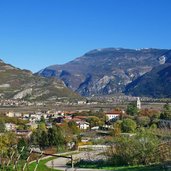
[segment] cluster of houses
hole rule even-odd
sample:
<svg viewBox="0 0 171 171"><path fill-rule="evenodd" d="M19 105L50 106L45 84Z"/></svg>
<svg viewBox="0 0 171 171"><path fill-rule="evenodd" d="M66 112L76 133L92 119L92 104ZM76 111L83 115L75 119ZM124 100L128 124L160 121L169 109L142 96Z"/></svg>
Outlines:
<svg viewBox="0 0 171 171"><path fill-rule="evenodd" d="M15 117L21 119L26 120L29 122L25 125L28 127L32 129L36 129L38 125L38 124L42 118L46 121L47 125L46 123L47 128L52 126L52 121L59 125L63 123L63 121L67 122L72 121L74 121L81 130L86 130L90 128L90 123L86 122L87 116L81 116L75 115L77 116L72 115L76 112L60 111L56 111L50 110L48 111L41 111L29 113L13 112L6 112L5 116L6 115L8 117ZM106 115L105 113L107 120L105 121L109 122L112 122L119 118L123 113L123 111L113 111L111 112L106 112ZM10 123L6 123L5 126L7 131L17 131L17 125ZM19 134L26 133L26 131L23 131L23 132L20 130ZM31 132L27 133L30 134L30 133ZM50 121L51 119L51 123ZM27 136L29 136L28 134Z"/></svg>
<svg viewBox="0 0 171 171"><path fill-rule="evenodd" d="M13 123L5 123L5 127L6 131L11 131L16 133L17 137L22 137L29 138L31 136L32 132L31 130L25 130L21 129L23 130L18 129L18 125L17 125Z"/></svg>
<svg viewBox="0 0 171 171"><path fill-rule="evenodd" d="M10 107L13 106L26 106L30 105L30 102L29 102L22 100L17 100L9 99L7 100L0 100L0 106Z"/></svg>
<svg viewBox="0 0 171 171"><path fill-rule="evenodd" d="M0 102L0 106L5 107L9 107L24 106L42 106L46 104L42 102L31 102L23 100L15 99L1 99Z"/></svg>
<svg viewBox="0 0 171 171"><path fill-rule="evenodd" d="M50 102L48 101L43 101L45 102L39 101L34 101L32 102L24 100L16 99L1 99L0 102L0 106L5 107L9 107L24 106L44 106ZM66 99L67 100L59 99L57 100L59 101L54 102L54 105L58 106L61 105L85 105L98 104L98 102L89 102L87 99L83 100L78 100L78 101L76 100L72 102L71 102Z"/></svg>
<svg viewBox="0 0 171 171"><path fill-rule="evenodd" d="M82 111L62 111L52 110L42 111L40 110L36 112L26 112L26 113L10 111L5 114L8 117L13 117L28 121L28 124L25 125L29 127L32 129L36 129L38 124L41 120L42 118L46 121L47 125L47 127L51 127L52 125L52 121L54 124L54 122L59 125L64 121L67 122L71 121L75 121L78 127L83 130L86 130L90 128L90 123L87 122L87 116L82 116L81 113ZM108 112L105 113L106 123L110 123L109 124L114 122L122 116L125 112L122 110L116 110ZM10 130L12 131L16 130L17 126L14 124L10 123L6 123L6 130ZM139 98L137 98L137 108L141 109L141 103ZM79 113L80 112L80 115L74 115L75 113Z"/></svg>

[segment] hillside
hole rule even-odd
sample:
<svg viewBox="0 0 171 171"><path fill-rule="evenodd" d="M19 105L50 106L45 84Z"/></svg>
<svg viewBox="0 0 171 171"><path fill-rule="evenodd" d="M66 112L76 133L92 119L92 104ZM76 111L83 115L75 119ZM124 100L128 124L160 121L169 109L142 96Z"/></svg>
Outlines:
<svg viewBox="0 0 171 171"><path fill-rule="evenodd" d="M110 48L106 48L102 49L97 49L93 50L74 60L63 65L53 65L46 68L38 72L37 74L46 77L55 77L63 81L65 85L75 91L84 96L105 95L112 94L124 91L126 86L130 83L146 73L152 70L153 67L156 67L164 63L165 63L166 58L162 56L169 51L166 49L140 49L134 50L136 49Z"/></svg>
<svg viewBox="0 0 171 171"><path fill-rule="evenodd" d="M34 75L30 71L26 70L22 70L11 65L4 63L1 59L0 62L0 98L3 99L18 99L39 100L49 100L61 98L80 98L78 95L69 89L60 81L55 78L53 78L49 79Z"/></svg>
<svg viewBox="0 0 171 171"><path fill-rule="evenodd" d="M125 93L128 94L136 96L146 96L155 97L166 98L171 97L171 57L171 51L170 51L165 54L165 55L167 59L165 64L155 67L152 71L135 80L126 86L126 88Z"/></svg>

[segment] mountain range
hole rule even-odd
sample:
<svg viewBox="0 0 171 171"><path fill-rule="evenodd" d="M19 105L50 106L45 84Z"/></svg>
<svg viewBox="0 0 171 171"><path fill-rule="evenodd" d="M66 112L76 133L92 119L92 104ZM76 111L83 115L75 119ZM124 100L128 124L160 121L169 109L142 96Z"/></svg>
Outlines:
<svg viewBox="0 0 171 171"><path fill-rule="evenodd" d="M106 95L118 93L123 93L138 96L163 97L171 97L171 93L168 94L170 84L170 77L171 69L170 65L171 59L171 50L167 49L155 49L151 48L141 49L135 49L113 48L105 48L101 49L97 49L90 51L86 53L82 56L75 59L74 60L62 65L53 65L45 68L35 74L48 78L56 78L62 81L69 88L83 96L89 96Z"/></svg>
<svg viewBox="0 0 171 171"><path fill-rule="evenodd" d="M161 58L165 58L165 63L164 63L161 65L155 67L149 72L136 79L132 82L126 86L125 91L126 94L130 94L134 96L148 96L158 98L158 97L163 98L170 98L171 96L171 51L167 51Z"/></svg>
<svg viewBox="0 0 171 171"><path fill-rule="evenodd" d="M13 66L9 64L4 63L1 59L0 61L0 99L16 99L37 100L54 100L69 99L80 98L80 96L76 93L69 89L64 85L62 81L58 80L55 78L45 78L40 76L34 75L31 71L27 70L22 70Z"/></svg>
<svg viewBox="0 0 171 171"><path fill-rule="evenodd" d="M0 99L15 99L38 100L61 100L66 99L70 100L75 99L82 99L82 96L96 96L123 93L127 95L140 96L144 96L160 98L171 97L171 50L167 49L155 49L151 48L145 49L135 49L113 48L105 48L101 49L97 49L87 52L82 56L62 65L52 65L34 74L28 70L22 70L0 60Z"/></svg>

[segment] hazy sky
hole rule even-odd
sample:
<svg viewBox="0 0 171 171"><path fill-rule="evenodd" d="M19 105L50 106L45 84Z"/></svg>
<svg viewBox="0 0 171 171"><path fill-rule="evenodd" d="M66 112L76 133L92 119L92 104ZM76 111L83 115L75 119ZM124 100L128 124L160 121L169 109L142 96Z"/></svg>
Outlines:
<svg viewBox="0 0 171 171"><path fill-rule="evenodd" d="M32 70L34 72L53 64L62 64L82 55L88 51L97 48L112 47L135 48L145 48L149 47L158 48L171 48L171 0L0 0L0 58L6 62L18 67Z"/></svg>

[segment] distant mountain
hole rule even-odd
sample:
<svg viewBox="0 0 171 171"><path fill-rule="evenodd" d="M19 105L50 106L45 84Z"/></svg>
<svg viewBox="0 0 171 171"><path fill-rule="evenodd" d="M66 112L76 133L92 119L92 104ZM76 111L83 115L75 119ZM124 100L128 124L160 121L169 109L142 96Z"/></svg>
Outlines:
<svg viewBox="0 0 171 171"><path fill-rule="evenodd" d="M38 72L37 74L49 78L54 77L59 79L63 81L65 85L75 91L84 96L102 95L106 95L121 92L123 92L128 84L140 77L146 73L152 70L152 68L156 67L163 64L168 60L165 54L171 52L166 49L136 49L110 48L104 48L102 49L97 49L93 50L74 60L63 65L56 65L50 66Z"/></svg>
<svg viewBox="0 0 171 171"><path fill-rule="evenodd" d="M147 73L141 77L138 78L126 86L125 94L130 94L136 96L146 96L155 97L166 98L171 97L171 51L166 52L161 58L165 57L166 59L165 63L162 65L156 67L151 71L148 73Z"/></svg>
<svg viewBox="0 0 171 171"><path fill-rule="evenodd" d="M37 76L32 74L32 72L27 70L22 70L11 65L4 63L1 59L0 62L0 98L3 99L18 99L39 100L49 100L61 98L67 98L71 99L76 98L80 98L80 96L69 89L60 81L55 78L48 79L43 77Z"/></svg>

